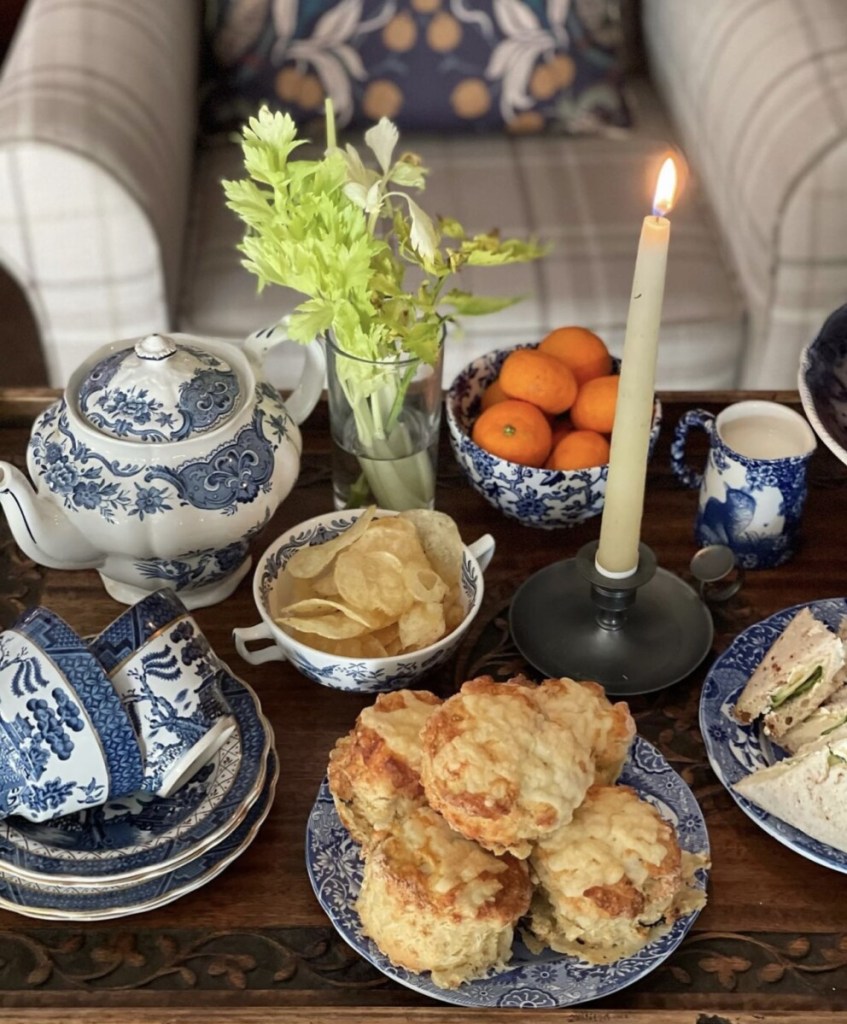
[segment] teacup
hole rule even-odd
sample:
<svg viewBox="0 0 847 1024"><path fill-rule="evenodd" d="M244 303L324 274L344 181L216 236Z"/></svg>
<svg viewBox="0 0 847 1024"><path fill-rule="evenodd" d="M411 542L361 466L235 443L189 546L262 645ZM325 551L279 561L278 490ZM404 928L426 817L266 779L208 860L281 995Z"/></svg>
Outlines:
<svg viewBox="0 0 847 1024"><path fill-rule="evenodd" d="M129 717L101 667L84 642L56 613L40 606L28 612L0 636L0 816L15 814L39 822L105 803L108 799L133 793L141 785L143 770L138 740Z"/></svg>
<svg viewBox="0 0 847 1024"><path fill-rule="evenodd" d="M775 567L784 563L795 553L807 490L805 469L816 444L815 436L806 420L792 409L771 401L751 400L731 404L716 416L700 408L685 413L677 425L671 450L671 467L683 485L700 490L694 537L700 545L724 544L734 552L737 565L746 569ZM685 454L689 431L695 427L707 431L710 446L705 472L701 474L686 465Z"/></svg>
<svg viewBox="0 0 847 1024"><path fill-rule="evenodd" d="M136 729L144 761L144 771L141 789L168 797L205 765L235 729L235 721L219 687L223 667L193 618L173 590L163 589L147 596L126 610L89 643L91 651L98 658Z"/></svg>

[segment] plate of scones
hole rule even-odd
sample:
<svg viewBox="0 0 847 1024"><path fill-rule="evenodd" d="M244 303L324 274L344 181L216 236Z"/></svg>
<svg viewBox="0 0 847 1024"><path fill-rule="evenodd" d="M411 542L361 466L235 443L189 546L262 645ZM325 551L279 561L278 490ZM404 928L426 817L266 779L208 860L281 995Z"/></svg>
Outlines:
<svg viewBox="0 0 847 1024"><path fill-rule="evenodd" d="M600 684L562 678L535 683L520 675L502 683L484 675L467 682L446 701L423 689L382 693L335 745L307 825L306 856L309 877L318 900L342 938L388 977L421 993L453 1004L477 1007L563 1007L607 996L651 972L677 948L705 903L709 847L704 817L690 789L656 749L638 735L627 704L609 702Z"/></svg>

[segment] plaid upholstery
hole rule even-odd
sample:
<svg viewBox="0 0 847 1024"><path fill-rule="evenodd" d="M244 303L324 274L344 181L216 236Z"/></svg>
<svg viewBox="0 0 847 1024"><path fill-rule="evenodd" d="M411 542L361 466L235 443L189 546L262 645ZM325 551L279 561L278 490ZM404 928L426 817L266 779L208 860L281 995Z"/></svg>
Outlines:
<svg viewBox="0 0 847 1024"><path fill-rule="evenodd" d="M31 0L5 65L0 86L0 257L25 289L39 327L52 383L60 386L83 357L104 341L168 326L179 283L195 125L194 91L197 45L196 12L192 3L146 0L143 7L117 0Z"/></svg>
<svg viewBox="0 0 847 1024"><path fill-rule="evenodd" d="M464 338L452 338L445 354L445 382L449 381L467 361L494 348L537 340L555 326L576 322L596 329L617 352L622 345L641 221L650 208L657 170L671 133L650 90L642 82L637 130L614 137L563 138L486 136L476 138L403 136L400 143L420 153L431 172L421 201L429 212L455 215L471 232L499 227L504 235L534 235L552 243L552 252L539 264L487 269L466 268L462 284L481 294L525 295L524 301L495 315L463 320ZM662 387L727 386L734 383L744 332L743 306L727 275L699 184L690 181L685 198L674 215L658 376ZM229 142L209 145L200 156L180 321L182 329L239 338L292 308L297 296L272 287L257 298L255 278L239 268L235 246L242 234L242 224L221 205L220 178L242 177L241 152Z"/></svg>
<svg viewBox="0 0 847 1024"><path fill-rule="evenodd" d="M643 0L645 35L653 75L670 106L682 142L701 175L730 254L740 276L751 319L740 383L760 387L794 386L801 348L815 335L827 314L844 302L847 281L847 9L837 0L676 0Z"/></svg>

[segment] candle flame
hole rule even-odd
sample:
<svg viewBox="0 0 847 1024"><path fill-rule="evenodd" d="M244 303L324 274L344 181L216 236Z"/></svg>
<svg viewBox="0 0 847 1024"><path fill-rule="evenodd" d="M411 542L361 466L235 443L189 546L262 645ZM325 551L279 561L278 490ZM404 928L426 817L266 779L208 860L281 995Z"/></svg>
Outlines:
<svg viewBox="0 0 847 1024"><path fill-rule="evenodd" d="M677 185L677 171L675 161L669 156L663 163L658 176L653 205L653 211L656 216L664 216L673 208Z"/></svg>

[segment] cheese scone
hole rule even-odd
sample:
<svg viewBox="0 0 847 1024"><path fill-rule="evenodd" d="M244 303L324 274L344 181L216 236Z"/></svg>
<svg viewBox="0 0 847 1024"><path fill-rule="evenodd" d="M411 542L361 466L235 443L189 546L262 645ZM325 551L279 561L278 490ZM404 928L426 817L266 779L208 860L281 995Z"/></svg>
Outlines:
<svg viewBox="0 0 847 1024"><path fill-rule="evenodd" d="M569 823L537 843L529 862L536 885L529 920L531 934L550 948L596 963L608 963L636 952L672 924L677 917L703 904L705 895L688 884L697 865L682 856L673 827L661 818L657 810L626 786L593 786Z"/></svg>
<svg viewBox="0 0 847 1024"><path fill-rule="evenodd" d="M430 691L400 690L379 695L374 703L360 713L351 732L337 741L331 753L328 768L328 782L339 817L354 840L365 846L370 843L375 832L389 828L425 800L420 778L421 731L427 719L442 701Z"/></svg>
<svg viewBox="0 0 847 1024"><path fill-rule="evenodd" d="M430 971L434 984L449 989L504 968L510 958L515 924L529 907L531 888L527 864L507 855L500 858L455 833L435 811L424 805L397 822L391 831L378 836L366 859L361 889L356 905L364 932L395 965L417 972Z"/></svg>
<svg viewBox="0 0 847 1024"><path fill-rule="evenodd" d="M542 699L543 686L536 686L521 676L500 684L487 675L467 682L429 717L422 734L421 778L428 803L443 815L452 828L496 853L509 852L520 858L528 857L534 841L568 822L594 780L595 770L592 754L593 734L575 729L578 719L565 712L557 702Z"/></svg>
<svg viewBox="0 0 847 1024"><path fill-rule="evenodd" d="M567 718L575 732L589 737L595 768L595 782L609 784L615 782L620 775L636 733L635 723L625 702L611 703L606 696L604 688L596 682L578 682L568 678L546 679L536 691L536 700L549 717L559 720Z"/></svg>

